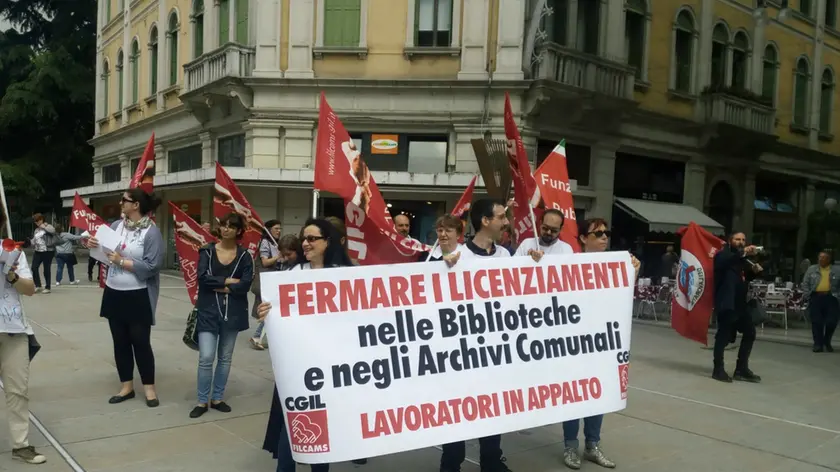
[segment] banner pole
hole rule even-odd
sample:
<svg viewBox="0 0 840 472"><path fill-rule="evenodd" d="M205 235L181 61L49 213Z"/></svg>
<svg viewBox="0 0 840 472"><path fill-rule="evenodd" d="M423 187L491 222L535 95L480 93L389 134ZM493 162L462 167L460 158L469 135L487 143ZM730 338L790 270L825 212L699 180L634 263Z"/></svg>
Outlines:
<svg viewBox="0 0 840 472"><path fill-rule="evenodd" d="M8 238L13 239L11 228L10 217L7 204L2 174L0 174L0 204L2 204L2 210L5 214L6 218L5 227Z"/></svg>
<svg viewBox="0 0 840 472"><path fill-rule="evenodd" d="M427 256L426 262L427 262L431 259L435 249L439 246L439 240L436 240L436 241L429 253L428 258Z"/></svg>
<svg viewBox="0 0 840 472"><path fill-rule="evenodd" d="M318 214L318 201L320 194L320 193L318 189L313 189L312 216L311 214L312 218L317 218Z"/></svg>

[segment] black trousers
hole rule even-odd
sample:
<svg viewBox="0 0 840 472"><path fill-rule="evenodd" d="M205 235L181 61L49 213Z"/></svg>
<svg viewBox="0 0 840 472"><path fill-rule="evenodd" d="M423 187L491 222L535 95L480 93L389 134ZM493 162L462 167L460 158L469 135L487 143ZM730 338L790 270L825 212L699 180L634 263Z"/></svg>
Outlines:
<svg viewBox="0 0 840 472"><path fill-rule="evenodd" d="M727 345L732 342L737 332L743 333L738 355L738 368L747 368L750 354L756 337L756 329L750 317L743 311L726 310L717 313L718 327L715 335L714 350L714 360L715 364L723 364L724 356L724 351Z"/></svg>
<svg viewBox="0 0 840 472"><path fill-rule="evenodd" d="M55 253L54 251L38 252L36 251L33 256L32 268L31 268L36 288L41 288L41 280L39 272L39 268L43 265L43 271L44 279L46 289L50 289L51 283L51 266Z"/></svg>
<svg viewBox="0 0 840 472"><path fill-rule="evenodd" d="M817 347L831 346L831 340L838 324L838 318L840 318L840 305L835 297L829 293L814 293L810 296L809 307L809 312L811 319L814 344Z"/></svg>
<svg viewBox="0 0 840 472"><path fill-rule="evenodd" d="M96 267L97 270L97 281L99 278L99 273L98 271L100 262L95 259L96 258L90 257L89 256L88 263L88 269L87 271L89 280L93 280L93 272Z"/></svg>
<svg viewBox="0 0 840 472"><path fill-rule="evenodd" d="M501 435L495 435L479 438L480 452L480 463L482 467L487 467L492 466L501 462L502 453L501 444ZM446 444L442 445L441 470L459 471L462 464L466 457L466 448L464 441Z"/></svg>
<svg viewBox="0 0 840 472"><path fill-rule="evenodd" d="M109 325L113 341L115 361L121 383L133 381L135 360L143 385L155 385L155 361L150 340L151 325L144 323L129 323L119 318L109 318Z"/></svg>

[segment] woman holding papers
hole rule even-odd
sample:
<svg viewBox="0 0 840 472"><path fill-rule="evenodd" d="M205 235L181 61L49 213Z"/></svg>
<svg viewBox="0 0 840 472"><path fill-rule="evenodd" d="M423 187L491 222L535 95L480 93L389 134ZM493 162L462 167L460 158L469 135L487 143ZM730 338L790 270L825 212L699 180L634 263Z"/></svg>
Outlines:
<svg viewBox="0 0 840 472"><path fill-rule="evenodd" d="M100 316L108 319L113 340L115 361L122 386L118 394L109 399L109 403L116 404L135 397L133 381L135 360L144 388L147 407L157 407L159 403L155 388L155 362L150 340L151 328L155 323L155 314L160 284L160 270L163 264L163 239L160 231L148 215L160 204L160 200L138 187L125 191L120 201L124 218L113 223L110 229L101 227L96 237L88 239L88 247L92 249L102 248L107 254L109 265L107 280L102 299Z"/></svg>
<svg viewBox="0 0 840 472"><path fill-rule="evenodd" d="M297 259L298 263L289 270L308 270L339 267L345 267L353 265L342 244L340 235L333 225L325 219L310 219L305 224L301 239L302 243L300 252ZM283 408L275 387L263 449L273 454L278 461L277 472L293 472L297 469L291 451L288 436L283 418ZM271 308L271 303L263 302L258 307L258 314L261 320L264 320ZM313 464L310 469L314 472L327 472L330 464ZM365 463L366 459L352 461L358 464Z"/></svg>
<svg viewBox="0 0 840 472"><path fill-rule="evenodd" d="M211 408L224 413L231 412L231 408L223 400L234 349L238 333L249 328L248 315L248 294L254 275L254 263L248 251L237 242L245 235L245 220L237 213L229 213L219 221L220 242L206 245L200 250L197 276L199 289L196 304L198 312L196 330L198 334L199 355L197 388L198 404L190 413L190 418L199 418ZM218 358L214 376L212 363L218 352Z"/></svg>

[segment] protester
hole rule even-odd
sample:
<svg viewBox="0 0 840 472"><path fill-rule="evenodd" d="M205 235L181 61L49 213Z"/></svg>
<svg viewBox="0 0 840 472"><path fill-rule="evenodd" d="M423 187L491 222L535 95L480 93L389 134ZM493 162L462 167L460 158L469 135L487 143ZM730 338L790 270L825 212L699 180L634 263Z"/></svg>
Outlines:
<svg viewBox="0 0 840 472"><path fill-rule="evenodd" d="M82 237L65 231L63 225L57 223L56 228L58 242L56 246L56 260L57 264L56 279L56 286L60 286L62 280L64 267L66 266L71 286L79 283L75 276L74 268L77 263L77 259L75 253L75 243L81 240Z"/></svg>
<svg viewBox="0 0 840 472"><path fill-rule="evenodd" d="M749 357L757 334L752 318L747 312L747 299L749 283L752 278L763 270L761 266L746 259L746 257L757 254L755 245L746 246L746 237L744 232L735 232L730 235L727 245L714 256L714 308L717 318L718 327L715 337L713 353L713 379L725 382L732 382L732 379L757 383L762 379L748 368ZM724 349L735 337L737 332L742 332L742 337L734 377L730 377L725 371L724 362Z"/></svg>
<svg viewBox="0 0 840 472"><path fill-rule="evenodd" d="M262 237L259 244L259 262L256 267L253 283L251 285L251 292L255 295L254 310L261 302L261 287L259 273L279 270L282 259L278 246L278 242L282 233L282 223L278 220L269 220L264 226ZM252 348L260 350L265 349L261 343L263 323L259 323L257 328L253 334L249 341Z"/></svg>
<svg viewBox="0 0 840 472"><path fill-rule="evenodd" d="M29 399L28 390L30 375L30 364L28 334L32 334L32 329L28 324L24 315L20 296L33 296L36 289L31 271L25 254L21 253L17 261L4 277L4 296L0 304L2 312L13 316L0 316L0 367L6 401L6 414L11 435L12 458L31 464L41 464L46 462L46 457L29 444ZM6 228L6 215L4 210L0 208L0 229Z"/></svg>
<svg viewBox="0 0 840 472"><path fill-rule="evenodd" d="M160 270L163 264L163 239L160 231L148 215L158 207L161 200L139 188L126 190L120 200L123 218L113 223L112 227L120 236L122 243L116 250L108 255L110 263L101 304L100 316L108 319L114 346L115 362L122 386L118 394L109 399L109 403L116 404L135 397L133 382L135 360L144 388L147 407L157 407L159 403L155 387L155 362L151 342L151 328L155 323L155 314L160 286ZM100 242L94 237L88 240L88 248L97 248Z"/></svg>
<svg viewBox="0 0 840 472"><path fill-rule="evenodd" d="M523 256L527 255L532 256L535 252L541 257L542 255L563 254L573 254L574 250L570 245L559 239L560 234L565 222L565 217L561 211L554 209L546 209L540 221L539 232L539 238L531 238L521 241L515 253L516 256Z"/></svg>
<svg viewBox="0 0 840 472"><path fill-rule="evenodd" d="M437 239L437 245L431 253L431 258L429 252L424 252L419 255L418 261L422 262L427 261L439 261L450 255L458 253L464 250L464 246L458 242L463 234L463 226L460 219L450 214L445 214L437 219L435 224Z"/></svg>
<svg viewBox="0 0 840 472"><path fill-rule="evenodd" d="M665 254L661 258L660 275L662 277L672 278L676 277L677 270L676 269L680 259L679 255L677 254L673 245L667 245Z"/></svg>
<svg viewBox="0 0 840 472"><path fill-rule="evenodd" d="M42 214L36 212L33 217L35 228L31 241L34 251L32 269L36 292L47 294L51 293L51 266L55 253L55 249L57 241L57 237L55 228L46 222ZM42 285L39 270L43 266L44 283L45 287L42 292Z"/></svg>
<svg viewBox="0 0 840 472"><path fill-rule="evenodd" d="M393 217L393 221L396 232L404 237L409 237L411 225L410 218L404 214L400 214Z"/></svg>
<svg viewBox="0 0 840 472"><path fill-rule="evenodd" d="M297 263L289 270L307 270L340 267L348 267L353 265L342 244L340 234L330 221L323 219L309 219L306 223L302 232L302 242L300 251L297 256ZM297 469L293 458L283 416L283 409L275 386L263 449L271 453L278 461L276 472L293 472ZM271 308L271 304L263 301L258 308L259 319L263 321ZM329 472L329 464L312 464L310 469L314 472ZM361 459L352 462L359 464L366 463L366 459Z"/></svg>
<svg viewBox="0 0 840 472"><path fill-rule="evenodd" d="M190 418L199 418L211 408L224 413L232 412L231 407L223 401L226 384L229 376L233 353L238 333L248 329L248 293L254 274L253 261L248 250L238 243L245 234L245 220L237 213L230 213L219 220L220 242L207 244L200 251L197 277L199 290L195 306L198 312L196 330L198 334L199 354L197 385L198 403L189 414ZM218 353L216 368L213 374L213 362Z"/></svg>
<svg viewBox="0 0 840 472"><path fill-rule="evenodd" d="M813 352L817 353L825 351L834 352L831 341L837 326L840 315L840 306L838 302L840 298L840 268L833 265L833 254L828 251L821 251L818 257L818 264L813 265L808 268L803 279L802 287L803 295L808 302L809 314L811 319L813 340Z"/></svg>
<svg viewBox="0 0 840 472"><path fill-rule="evenodd" d="M605 220L599 217L580 221L578 227L579 239L583 252L603 252L607 250L611 233ZM603 414L583 418L585 443L583 458L605 468L615 468L616 464L605 456L600 446L600 435L603 422ZM564 464L571 469L581 469L581 457L579 449L580 418L563 422L564 444ZM640 261L631 255L631 259L637 278L640 271Z"/></svg>
<svg viewBox="0 0 840 472"><path fill-rule="evenodd" d="M89 257L88 262L88 271L87 269L88 277L89 282L93 282L94 268L96 271L96 278L98 282L100 276L99 273L99 269L101 265L101 262L92 257Z"/></svg>

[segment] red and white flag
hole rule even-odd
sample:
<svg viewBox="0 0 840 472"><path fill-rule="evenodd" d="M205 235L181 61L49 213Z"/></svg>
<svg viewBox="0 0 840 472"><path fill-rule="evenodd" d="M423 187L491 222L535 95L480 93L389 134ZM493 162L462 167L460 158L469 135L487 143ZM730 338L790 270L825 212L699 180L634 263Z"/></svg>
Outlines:
<svg viewBox="0 0 840 472"><path fill-rule="evenodd" d="M151 194L154 189L155 161L155 134L152 133L130 183L129 188L141 187L147 193Z"/></svg>
<svg viewBox="0 0 840 472"><path fill-rule="evenodd" d="M416 261L419 253L430 250L429 246L397 233L383 198L364 160L340 120L330 107L322 92L320 102L318 133L316 151L314 189L335 193L344 200L348 247L351 258L356 260L362 265L370 265Z"/></svg>
<svg viewBox="0 0 840 472"><path fill-rule="evenodd" d="M218 220L232 212L238 213L244 219L246 230L241 242L254 258L258 255L259 244L264 232L264 223L240 190L221 165L217 161L214 200L214 217Z"/></svg>
<svg viewBox="0 0 840 472"><path fill-rule="evenodd" d="M673 294L671 323L673 328L684 337L708 345L707 337L710 319L714 304L714 256L725 245L723 241L692 221L688 227L681 228L678 232L681 237L681 256L676 280L677 286Z"/></svg>
<svg viewBox="0 0 840 472"><path fill-rule="evenodd" d="M191 302L196 303L198 293L197 280L197 270L199 259L199 251L201 247L217 240L194 220L170 201L169 206L173 217L175 236L175 247L177 252L182 273Z"/></svg>
<svg viewBox="0 0 840 472"><path fill-rule="evenodd" d="M561 211L564 216L564 223L560 235L560 239L570 245L576 252L580 252L580 244L578 240L578 230L566 159L565 140L561 140L535 172L535 178L537 189L535 196L536 202L543 201L546 209L555 209Z"/></svg>
<svg viewBox="0 0 840 472"><path fill-rule="evenodd" d="M466 231L466 221L464 220L465 216L470 210L475 187L477 180L477 176L474 176L465 190L461 197L452 210L451 214L456 217L462 219L462 234L458 242L463 244L464 240L464 234Z"/></svg>
<svg viewBox="0 0 840 472"><path fill-rule="evenodd" d="M535 237L535 230L532 223L532 211L535 219L540 219L541 210L532 208L540 201L536 193L537 187L531 171L529 160L517 126L514 119L509 94L505 92L504 124L507 146L508 161L514 189L514 219L512 226L517 244L528 238Z"/></svg>
<svg viewBox="0 0 840 472"><path fill-rule="evenodd" d="M74 194L74 203L71 211L70 226L89 232L91 236L95 236L96 230L99 226L107 224L107 222L92 211L84 202L78 193ZM99 284L100 288L104 288L106 282L108 269L105 264L99 264Z"/></svg>

